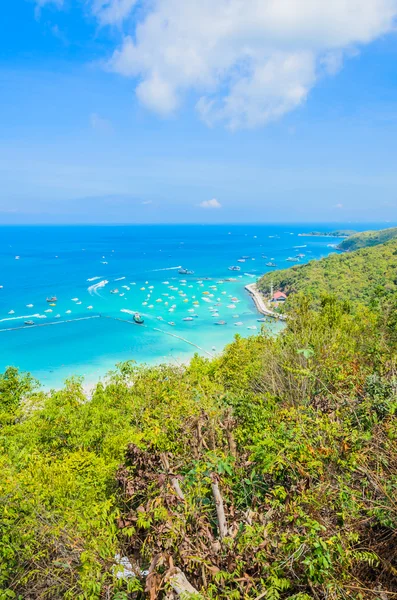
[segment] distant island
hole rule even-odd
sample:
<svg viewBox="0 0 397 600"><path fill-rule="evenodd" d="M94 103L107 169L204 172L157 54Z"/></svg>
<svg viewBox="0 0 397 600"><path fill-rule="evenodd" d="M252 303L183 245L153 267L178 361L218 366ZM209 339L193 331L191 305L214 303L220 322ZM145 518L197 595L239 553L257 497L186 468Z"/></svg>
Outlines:
<svg viewBox="0 0 397 600"><path fill-rule="evenodd" d="M340 238L344 237L347 238L352 236L357 233L356 231L352 230L335 230L337 231L328 232L314 231L306 233L299 233L298 236L305 237L310 237L314 236L323 237L335 237Z"/></svg>

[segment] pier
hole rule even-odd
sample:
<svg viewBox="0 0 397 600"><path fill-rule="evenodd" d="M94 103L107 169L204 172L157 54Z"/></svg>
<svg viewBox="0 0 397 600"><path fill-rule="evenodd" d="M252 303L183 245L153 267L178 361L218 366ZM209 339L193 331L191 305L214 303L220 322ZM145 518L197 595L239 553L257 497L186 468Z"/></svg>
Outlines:
<svg viewBox="0 0 397 600"><path fill-rule="evenodd" d="M253 299L257 309L260 313L268 317L276 319L283 321L286 321L286 316L280 314L273 311L268 308L262 295L257 288L256 282L245 286L245 288L250 294Z"/></svg>

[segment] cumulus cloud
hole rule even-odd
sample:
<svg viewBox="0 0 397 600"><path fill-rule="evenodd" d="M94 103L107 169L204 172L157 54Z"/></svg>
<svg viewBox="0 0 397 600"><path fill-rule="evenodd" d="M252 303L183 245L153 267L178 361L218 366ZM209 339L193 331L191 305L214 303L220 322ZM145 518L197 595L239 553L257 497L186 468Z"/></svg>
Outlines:
<svg viewBox="0 0 397 600"><path fill-rule="evenodd" d="M263 125L302 105L320 77L335 74L343 66L343 61L353 50L392 30L397 12L397 0L260 0L140 0L143 5L142 16L125 36L109 62L110 69L125 76L136 78L136 93L139 100L150 109L161 114L168 114L177 110L189 92L196 95L198 113L208 125L223 122L233 129ZM135 0L95 0L94 9L102 23L120 22L129 15L135 4Z"/></svg>
<svg viewBox="0 0 397 600"><path fill-rule="evenodd" d="M217 199L213 198L214 199L204 201L199 204L199 205L201 208L210 209L217 209L221 208L222 205L221 204Z"/></svg>

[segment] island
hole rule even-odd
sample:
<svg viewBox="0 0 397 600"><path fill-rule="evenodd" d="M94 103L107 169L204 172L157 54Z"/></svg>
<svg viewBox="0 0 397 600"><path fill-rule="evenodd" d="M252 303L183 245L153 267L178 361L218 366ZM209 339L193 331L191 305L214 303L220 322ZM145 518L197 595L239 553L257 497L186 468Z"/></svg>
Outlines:
<svg viewBox="0 0 397 600"><path fill-rule="evenodd" d="M356 231L352 230L335 230L337 231L325 232L317 231L313 231L305 233L299 233L298 236L303 237L324 237L347 238L357 233Z"/></svg>

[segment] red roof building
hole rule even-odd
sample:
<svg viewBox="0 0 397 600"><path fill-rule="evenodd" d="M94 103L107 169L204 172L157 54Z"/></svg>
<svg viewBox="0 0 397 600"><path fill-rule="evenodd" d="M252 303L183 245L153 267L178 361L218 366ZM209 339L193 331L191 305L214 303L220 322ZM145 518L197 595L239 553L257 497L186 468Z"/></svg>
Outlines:
<svg viewBox="0 0 397 600"><path fill-rule="evenodd" d="M285 302L287 299L287 295L282 292L278 291L274 293L274 294L271 301L274 302Z"/></svg>

